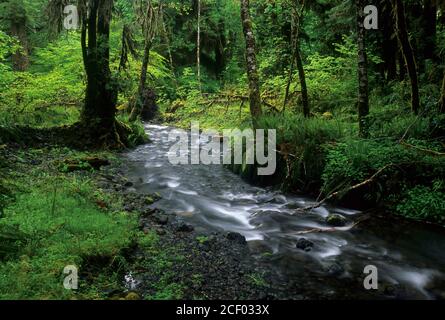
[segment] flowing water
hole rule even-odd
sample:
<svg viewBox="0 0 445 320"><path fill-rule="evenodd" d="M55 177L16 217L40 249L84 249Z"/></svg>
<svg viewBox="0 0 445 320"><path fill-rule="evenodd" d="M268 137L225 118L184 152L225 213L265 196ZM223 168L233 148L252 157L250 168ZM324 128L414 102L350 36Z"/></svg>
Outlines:
<svg viewBox="0 0 445 320"><path fill-rule="evenodd" d="M365 266L374 264L378 269L379 283L404 289L404 298L434 299L440 297L445 298L445 234L442 229L385 218L372 218L370 221L351 227L364 216L362 212L327 206L320 207L304 214L295 212L295 208L308 206L314 203L313 199L280 193L276 190L252 186L222 166L216 165L171 165L167 156L172 143L168 141L168 134L175 128L153 125L145 125L152 143L141 146L127 154L130 177L137 190L151 193L158 192L164 198L154 205L168 213L175 214L194 226L197 231L234 231L246 236L253 253L262 256L267 255L274 266L294 281L305 281L303 274L313 273L320 279L333 276L356 281L362 287ZM341 214L348 219L349 225L334 232L318 232L301 235L301 231L317 228L322 230L331 228L324 220L331 213ZM326 287L320 287L313 290L330 290L335 298L335 292L340 291L347 297L355 297L357 288L345 294L345 288L331 287L326 283ZM299 238L306 238L314 244L312 250L307 252L296 247Z"/></svg>

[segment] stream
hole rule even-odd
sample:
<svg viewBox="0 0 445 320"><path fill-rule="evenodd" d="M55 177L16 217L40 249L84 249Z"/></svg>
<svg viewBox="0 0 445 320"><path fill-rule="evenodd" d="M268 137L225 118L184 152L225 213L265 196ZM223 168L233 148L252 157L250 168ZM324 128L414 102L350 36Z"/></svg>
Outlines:
<svg viewBox="0 0 445 320"><path fill-rule="evenodd" d="M345 298L366 297L367 291L363 288L364 268L368 265L377 266L379 284L386 295L407 299L445 299L445 233L443 229L387 217L373 217L366 221L354 226L354 222L358 221L365 215L361 212L326 205L304 214L295 212L295 208L304 207L315 203L314 199L285 194L273 189L252 186L221 165L171 165L167 156L172 143L168 141L168 133L176 128L156 125L145 125L152 142L127 153L129 177L138 191L161 194L162 200L153 205L167 213L177 215L203 233L215 231L236 232L246 237L251 253L259 257L267 257L271 268L276 268L288 281L301 282L308 286L316 286L314 290L329 292L333 298ZM298 233L315 228L324 230L331 228L325 221L327 216L334 213L346 217L349 223L333 232ZM309 252L296 247L298 242L302 238L309 240L313 246ZM355 285L341 285L342 279ZM322 280L335 278L334 282Z"/></svg>

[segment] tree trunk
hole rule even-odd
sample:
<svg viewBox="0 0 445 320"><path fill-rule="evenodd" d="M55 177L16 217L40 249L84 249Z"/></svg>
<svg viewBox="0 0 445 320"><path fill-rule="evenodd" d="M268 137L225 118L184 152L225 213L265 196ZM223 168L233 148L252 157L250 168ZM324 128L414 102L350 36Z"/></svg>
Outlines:
<svg viewBox="0 0 445 320"><path fill-rule="evenodd" d="M392 9L390 4L385 0L381 0L380 5L382 9L381 12L381 19L380 19L382 34L383 41L382 42L382 51L383 69L384 77L387 81L391 81L396 79L397 75L397 55L399 50L397 40L393 37L394 33L394 28L392 16Z"/></svg>
<svg viewBox="0 0 445 320"><path fill-rule="evenodd" d="M172 74L175 86L176 87L178 87L178 85L175 70L173 59L169 35L167 29L166 23L165 23L163 11L161 9L160 17L161 21L161 25L165 43L166 44L169 58L170 67Z"/></svg>
<svg viewBox="0 0 445 320"><path fill-rule="evenodd" d="M445 113L445 71L444 73L444 77L442 87L441 93L441 97L439 103L439 110L441 113Z"/></svg>
<svg viewBox="0 0 445 320"><path fill-rule="evenodd" d="M10 32L12 36L18 39L22 49L16 51L12 56L12 62L14 71L25 71L29 66L29 45L27 33L26 28L26 17L19 18L11 18L11 27Z"/></svg>
<svg viewBox="0 0 445 320"><path fill-rule="evenodd" d="M256 121L262 113L260 92L259 77L258 73L256 56L255 47L255 39L254 34L252 29L252 25L250 15L250 5L249 0L241 0L241 17L242 21L243 29L246 45L246 55L247 73L249 81L250 101L250 110L253 120L254 125L256 125Z"/></svg>
<svg viewBox="0 0 445 320"><path fill-rule="evenodd" d="M401 0L391 0L394 12L395 18L396 32L401 46L402 54L408 70L408 74L410 79L411 85L411 103L412 109L415 114L419 113L420 106L420 102L418 81L418 77L416 61L411 43L409 38L406 21L404 8L403 4Z"/></svg>
<svg viewBox="0 0 445 320"><path fill-rule="evenodd" d="M146 85L147 79L148 68L150 57L150 53L157 30L156 31L157 24L159 21L162 10L162 6L160 3L156 14L155 10L150 1L147 3L146 13L143 24L145 42L144 47L144 54L142 62L141 72L139 85L138 90L130 116L130 121L135 121L142 113L146 107L150 107L145 103L149 100L146 98L150 97L149 101L156 98L152 90L148 89ZM152 120L150 119L143 119L146 120Z"/></svg>
<svg viewBox="0 0 445 320"><path fill-rule="evenodd" d="M300 45L300 38L301 18L305 4L302 0L301 12L298 12L295 2L292 2L292 6L291 33L291 44L292 52L289 76L286 88L284 102L283 112L284 112L289 98L289 91L293 76L294 62L296 62L301 88L302 95L303 113L305 117L310 117L310 110L306 78L301 54Z"/></svg>
<svg viewBox="0 0 445 320"><path fill-rule="evenodd" d="M90 0L90 8L89 15L82 28L82 48L87 79L86 97L81 119L84 125L93 129L99 133L99 137L105 137L105 135L116 134L115 129L115 119L117 94L112 85L111 73L109 65L110 52L109 51L109 39L113 0ZM86 42L86 34L88 34L88 45Z"/></svg>
<svg viewBox="0 0 445 320"><path fill-rule="evenodd" d="M130 117L129 121L135 121L142 111L144 106L144 99L143 99L146 88L147 75L148 67L150 56L150 52L152 45L152 41L149 39L145 40L144 53L142 64L140 79L137 96L136 95L136 100L134 103Z"/></svg>
<svg viewBox="0 0 445 320"><path fill-rule="evenodd" d="M436 59L437 57L435 53L436 49L436 37L437 31L436 27L437 17L437 6L434 0L424 0L423 3L424 7L423 18L423 35L424 35L423 39L424 43L423 48L423 55L425 59Z"/></svg>
<svg viewBox="0 0 445 320"><path fill-rule="evenodd" d="M364 4L363 0L357 0L357 28L358 50L358 75L359 85L358 106L359 128L359 135L365 139L368 135L368 124L367 118L369 114L368 80L367 61L367 57L365 41L364 14Z"/></svg>
<svg viewBox="0 0 445 320"><path fill-rule="evenodd" d="M198 7L197 12L198 10L197 25L197 73L199 88L199 90L202 94L201 81L201 63L200 58L201 60L200 54L201 56L201 0L198 0Z"/></svg>
<svg viewBox="0 0 445 320"><path fill-rule="evenodd" d="M302 95L303 113L306 118L310 117L310 110L308 93L306 79L305 73L302 60L300 48L299 44L297 44L296 50L295 55L296 53L296 61L301 87Z"/></svg>

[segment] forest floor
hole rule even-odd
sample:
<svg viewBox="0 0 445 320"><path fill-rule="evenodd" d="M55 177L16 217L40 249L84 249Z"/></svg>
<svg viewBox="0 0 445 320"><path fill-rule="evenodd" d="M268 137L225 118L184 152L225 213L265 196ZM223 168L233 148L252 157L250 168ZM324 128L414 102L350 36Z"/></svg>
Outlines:
<svg viewBox="0 0 445 320"><path fill-rule="evenodd" d="M10 191L0 221L0 236L6 236L6 241L0 244L0 299L98 299L102 300L177 299L332 299L329 293L317 290L320 284L330 283L341 290L357 284L349 284L334 277L324 278L309 273L300 275L296 281L289 281L275 269L270 267L267 254L258 258L251 252L243 236L235 233L215 232L201 233L174 215L155 209L159 195L138 193L132 188L133 183L125 177L126 165L119 153L80 151L65 147L46 144L31 147L13 144L4 145L0 148L1 158L5 160L4 186ZM68 290L64 288L64 267L75 265L79 273L79 290ZM88 164L91 159L102 160L100 168Z"/></svg>
<svg viewBox="0 0 445 320"><path fill-rule="evenodd" d="M250 253L245 240L240 234L228 233L197 234L192 226L185 224L153 207L153 203L158 199L158 195L140 194L132 191L132 184L124 176L124 165L117 154L105 152L82 152L67 148L48 145L30 147L10 144L2 146L0 151L6 165L5 187L10 191L3 214L6 219L0 219L0 236L9 235L8 242L0 245L0 251L3 260L0 264L0 298L6 299L244 299L285 298L288 294L283 286L272 287L267 283L268 271L257 263ZM74 265L79 268L79 290L66 290L63 285L65 266ZM109 164L97 170L84 159L102 159ZM303 298L297 294L290 298Z"/></svg>

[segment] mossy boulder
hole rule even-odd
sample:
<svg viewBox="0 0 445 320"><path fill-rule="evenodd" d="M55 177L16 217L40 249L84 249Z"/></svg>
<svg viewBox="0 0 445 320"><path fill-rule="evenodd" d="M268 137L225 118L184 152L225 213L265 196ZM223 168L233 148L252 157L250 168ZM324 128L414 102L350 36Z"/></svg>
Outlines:
<svg viewBox="0 0 445 320"><path fill-rule="evenodd" d="M337 227L342 227L346 225L348 221L347 220L345 217L339 214L330 214L326 219L326 223L332 226Z"/></svg>

